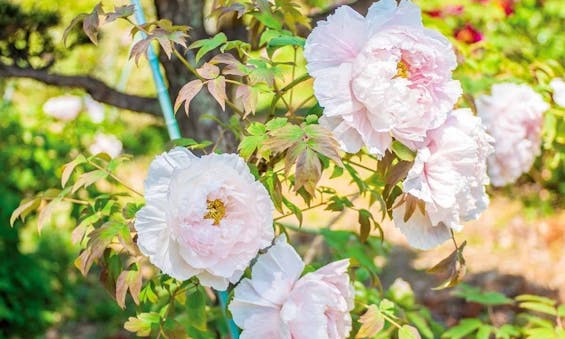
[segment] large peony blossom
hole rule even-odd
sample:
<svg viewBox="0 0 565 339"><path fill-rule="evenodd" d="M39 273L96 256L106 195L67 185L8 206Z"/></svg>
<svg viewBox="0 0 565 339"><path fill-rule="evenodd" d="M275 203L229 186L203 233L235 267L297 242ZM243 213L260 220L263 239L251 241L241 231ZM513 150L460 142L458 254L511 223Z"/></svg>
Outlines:
<svg viewBox="0 0 565 339"><path fill-rule="evenodd" d="M399 4L394 0L381 0L371 6L366 18L347 6L340 7L324 21L320 22L307 39L304 52L309 73L314 77L314 92L325 113L319 122L331 129L345 151L355 153L364 145L371 153L382 155L390 145L393 137L413 149L425 139L427 131L437 127L443 122L462 92L459 82L452 79L452 72L456 65L456 57L448 40L441 34L423 27L419 8L408 0L402 0Z"/></svg>
<svg viewBox="0 0 565 339"><path fill-rule="evenodd" d="M549 84L553 92L553 99L556 104L562 107L565 107L565 82L563 79L559 78L554 78Z"/></svg>
<svg viewBox="0 0 565 339"><path fill-rule="evenodd" d="M138 233L138 244L142 252L149 257L150 261L164 272L179 280L184 280L197 275L201 284L225 291L229 283L238 281L250 262L257 254L259 250L270 245L274 235L272 224L272 215L274 208L267 191L251 174L245 162L235 154L211 154L198 158L185 148L178 147L159 156L151 163L145 185L145 193L146 205L136 215L135 227Z"/></svg>
<svg viewBox="0 0 565 339"><path fill-rule="evenodd" d="M492 139L485 131L479 118L473 116L469 109L459 109L452 112L444 124L436 129L429 132L425 146L419 149L413 166L403 184L403 189L405 193L422 201L425 207L423 212L419 206L407 221L404 220L406 204L402 204L393 210L393 220L413 247L424 249L435 247L450 238L451 230L461 230L461 222L476 219L488 205L489 200L484 187L489 181L486 171L486 159L492 152Z"/></svg>
<svg viewBox="0 0 565 339"><path fill-rule="evenodd" d="M483 95L477 98L476 103L477 111L486 127L488 132L495 140L495 152L488 160L488 172L493 186L502 186L515 181L523 173L528 171L532 165L536 156L540 154L541 135L543 122L542 114L550 107L537 92L528 86L509 83L503 83L492 86L491 96Z"/></svg>
<svg viewBox="0 0 565 339"><path fill-rule="evenodd" d="M123 147L122 143L116 136L102 133L97 133L95 137L94 143L89 146L89 152L94 155L100 153L106 153L114 158L121 154Z"/></svg>
<svg viewBox="0 0 565 339"><path fill-rule="evenodd" d="M298 254L287 242L284 235L278 237L266 254L260 256L252 269L252 278L242 280L234 290L234 297L229 306L230 311L236 324L243 329L241 339L251 338L296 339L324 338L334 339L347 337L352 328L350 312L353 308L354 293L347 274L348 260L343 260L331 263L300 278L304 265Z"/></svg>
<svg viewBox="0 0 565 339"><path fill-rule="evenodd" d="M82 109L82 100L80 97L72 95L65 95L61 96L55 97L49 99L44 103L43 108L44 112L48 115L60 120L65 121L69 121L75 119L78 115Z"/></svg>

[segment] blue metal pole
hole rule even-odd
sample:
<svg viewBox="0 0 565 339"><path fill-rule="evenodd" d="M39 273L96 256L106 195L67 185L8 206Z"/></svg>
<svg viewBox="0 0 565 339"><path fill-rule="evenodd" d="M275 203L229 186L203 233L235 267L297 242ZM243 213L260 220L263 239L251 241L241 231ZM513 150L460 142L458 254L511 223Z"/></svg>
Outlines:
<svg viewBox="0 0 565 339"><path fill-rule="evenodd" d="M152 73L153 79L155 83L159 100L171 141L172 140L181 138L180 130L174 115L173 106L162 76L158 59L152 46L150 45L148 49L148 58ZM239 339L239 329L233 321L232 319L228 319L226 314L228 294L227 291L216 291L222 311L227 323L229 332L232 339ZM145 24L145 16L139 0L132 0L132 2L135 6L135 16L138 24Z"/></svg>
<svg viewBox="0 0 565 339"><path fill-rule="evenodd" d="M148 49L148 60L150 65L153 78L157 91L158 97L165 121L170 138L172 140L181 138L180 130L177 121L176 121L172 103L167 89L165 85L162 73L161 73L159 61L153 48L154 47L150 45ZM140 25L145 23L145 16L139 0L132 0L132 3L136 6L135 13L136 20ZM140 33L145 37L143 32Z"/></svg>

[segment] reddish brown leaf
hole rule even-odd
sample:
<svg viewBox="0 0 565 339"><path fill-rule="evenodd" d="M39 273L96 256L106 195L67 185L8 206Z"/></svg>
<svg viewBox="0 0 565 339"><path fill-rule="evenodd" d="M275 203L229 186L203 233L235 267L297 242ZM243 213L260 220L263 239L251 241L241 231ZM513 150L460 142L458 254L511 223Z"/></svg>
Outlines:
<svg viewBox="0 0 565 339"><path fill-rule="evenodd" d="M147 56L147 49L149 48L151 40L148 38L144 38L135 43L131 49L129 59L134 58L135 63L138 64L139 58L142 56Z"/></svg>
<svg viewBox="0 0 565 339"><path fill-rule="evenodd" d="M139 305L139 295L141 290L142 280L142 276L140 271L134 270L127 270L120 273L116 282L116 300L119 306L123 309L125 308L125 300L128 289L136 305Z"/></svg>
<svg viewBox="0 0 565 339"><path fill-rule="evenodd" d="M242 85L238 86L235 92L235 101L240 104L243 108L244 114L244 118L251 114L255 114L257 102L257 94L250 86Z"/></svg>
<svg viewBox="0 0 565 339"><path fill-rule="evenodd" d="M104 13L101 6L101 3L98 3L92 12L84 17L83 26L83 30L85 33L94 44L98 43L97 37L98 35L98 30L100 22L99 21L99 15Z"/></svg>
<svg viewBox="0 0 565 339"><path fill-rule="evenodd" d="M315 152L310 149L306 148L298 156L296 164L295 183L295 191L298 191L302 186L311 196L315 196L315 189L317 184L320 179L321 175L321 163L318 157Z"/></svg>
<svg viewBox="0 0 565 339"><path fill-rule="evenodd" d="M225 109L226 89L225 78L224 76L219 76L219 77L213 80L211 80L207 82L207 86L208 90L210 93L218 103L221 106L222 110L226 110Z"/></svg>
<svg viewBox="0 0 565 339"><path fill-rule="evenodd" d="M198 94L201 89L203 85L202 81L197 79L190 82L183 86L179 92L174 106L175 112L179 109L180 105L184 102L184 106L186 114L189 115L189 109L191 100Z"/></svg>
<svg viewBox="0 0 565 339"><path fill-rule="evenodd" d="M218 77L220 72L220 71L219 67L214 65L210 63L204 63L201 67L196 70L199 75L204 78L208 80L214 79Z"/></svg>

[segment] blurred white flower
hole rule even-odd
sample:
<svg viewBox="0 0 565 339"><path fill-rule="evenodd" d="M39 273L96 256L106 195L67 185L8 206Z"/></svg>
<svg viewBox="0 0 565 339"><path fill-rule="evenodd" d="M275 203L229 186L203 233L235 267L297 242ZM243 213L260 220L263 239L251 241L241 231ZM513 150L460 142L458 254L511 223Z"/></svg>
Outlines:
<svg viewBox="0 0 565 339"><path fill-rule="evenodd" d="M226 290L229 283L237 282L259 250L270 245L274 236L274 232L272 224L273 204L268 193L262 184L255 180L244 160L236 154L210 154L198 158L185 148L178 147L156 157L150 165L145 185L145 195L146 205L136 214L135 227L138 233L138 244L142 252L149 257L150 261L165 273L179 280L185 280L194 276L198 277L200 284L220 290Z"/></svg>
<svg viewBox="0 0 565 339"><path fill-rule="evenodd" d="M82 100L80 97L72 95L65 95L61 96L55 97L49 99L44 103L43 107L43 111L48 115L60 120L65 121L69 121L75 119L78 115L82 109Z"/></svg>
<svg viewBox="0 0 565 339"><path fill-rule="evenodd" d="M477 98L476 102L477 112L485 125L488 133L495 139L495 153L488 158L488 172L493 186L502 186L513 182L519 178L521 174L529 171L536 157L540 153L541 137L543 121L543 114L549 107L541 95L525 84L521 85L510 83L503 83L492 86L491 95L483 95Z"/></svg>
<svg viewBox="0 0 565 339"><path fill-rule="evenodd" d="M382 156L391 143L393 137L414 150L424 140L427 131L441 125L461 94L460 82L452 79L452 71L457 67L456 56L450 43L441 33L423 28L420 8L408 0L381 0L370 7L366 18L347 6L341 6L324 21L319 22L307 39L304 51L309 73L314 77L314 94L325 111L319 123L332 130L346 152L356 153L364 145L370 152Z"/></svg>
<svg viewBox="0 0 565 339"><path fill-rule="evenodd" d="M116 136L102 133L96 133L94 141L89 147L89 152L94 155L100 153L106 153L114 158L121 154L123 147L122 143Z"/></svg>
<svg viewBox="0 0 565 339"><path fill-rule="evenodd" d="M556 104L562 107L565 107L565 81L562 80L564 79L558 78L554 78L549 84L552 89L553 93L553 99Z"/></svg>
<svg viewBox="0 0 565 339"><path fill-rule="evenodd" d="M105 116L105 112L104 105L96 101L89 96L85 96L84 99L84 103L86 107L86 110L90 118L93 123L102 123L104 120Z"/></svg>
<svg viewBox="0 0 565 339"><path fill-rule="evenodd" d="M251 279L245 278L234 288L234 298L228 307L235 322L242 330L241 339L262 338L288 338L303 339L318 338L339 339L347 337L352 328L350 312L353 308L354 292L347 273L349 263L348 259L331 263L300 278L305 265L292 246L287 243L285 236L281 235L276 240L274 245L265 254L260 255L253 267Z"/></svg>
<svg viewBox="0 0 565 339"><path fill-rule="evenodd" d="M489 181L486 171L487 157L493 152L492 139L486 132L479 118L475 117L469 109L459 109L451 112L443 125L429 132L425 146L419 149L413 166L410 170L403 184L403 189L405 193L422 201L425 208L416 207L413 214L408 220L404 220L407 204L402 204L393 209L393 219L395 224L407 238L411 246L421 249L429 249L439 245L450 238L452 230L460 230L462 221L477 219L482 211L488 206L489 200L484 187Z"/></svg>

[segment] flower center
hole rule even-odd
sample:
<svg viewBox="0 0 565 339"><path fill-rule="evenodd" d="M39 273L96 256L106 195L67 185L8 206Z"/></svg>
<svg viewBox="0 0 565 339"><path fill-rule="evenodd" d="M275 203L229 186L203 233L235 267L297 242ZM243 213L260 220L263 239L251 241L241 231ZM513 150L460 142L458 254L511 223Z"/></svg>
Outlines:
<svg viewBox="0 0 565 339"><path fill-rule="evenodd" d="M397 64L397 72L394 78L400 77L404 78L408 78L409 74L409 72L408 65L401 59Z"/></svg>
<svg viewBox="0 0 565 339"><path fill-rule="evenodd" d="M226 212L224 203L220 200L218 199L212 200L214 201L207 200L207 214L203 217L206 219L212 219L214 220L213 225L219 225L220 222L225 215Z"/></svg>

